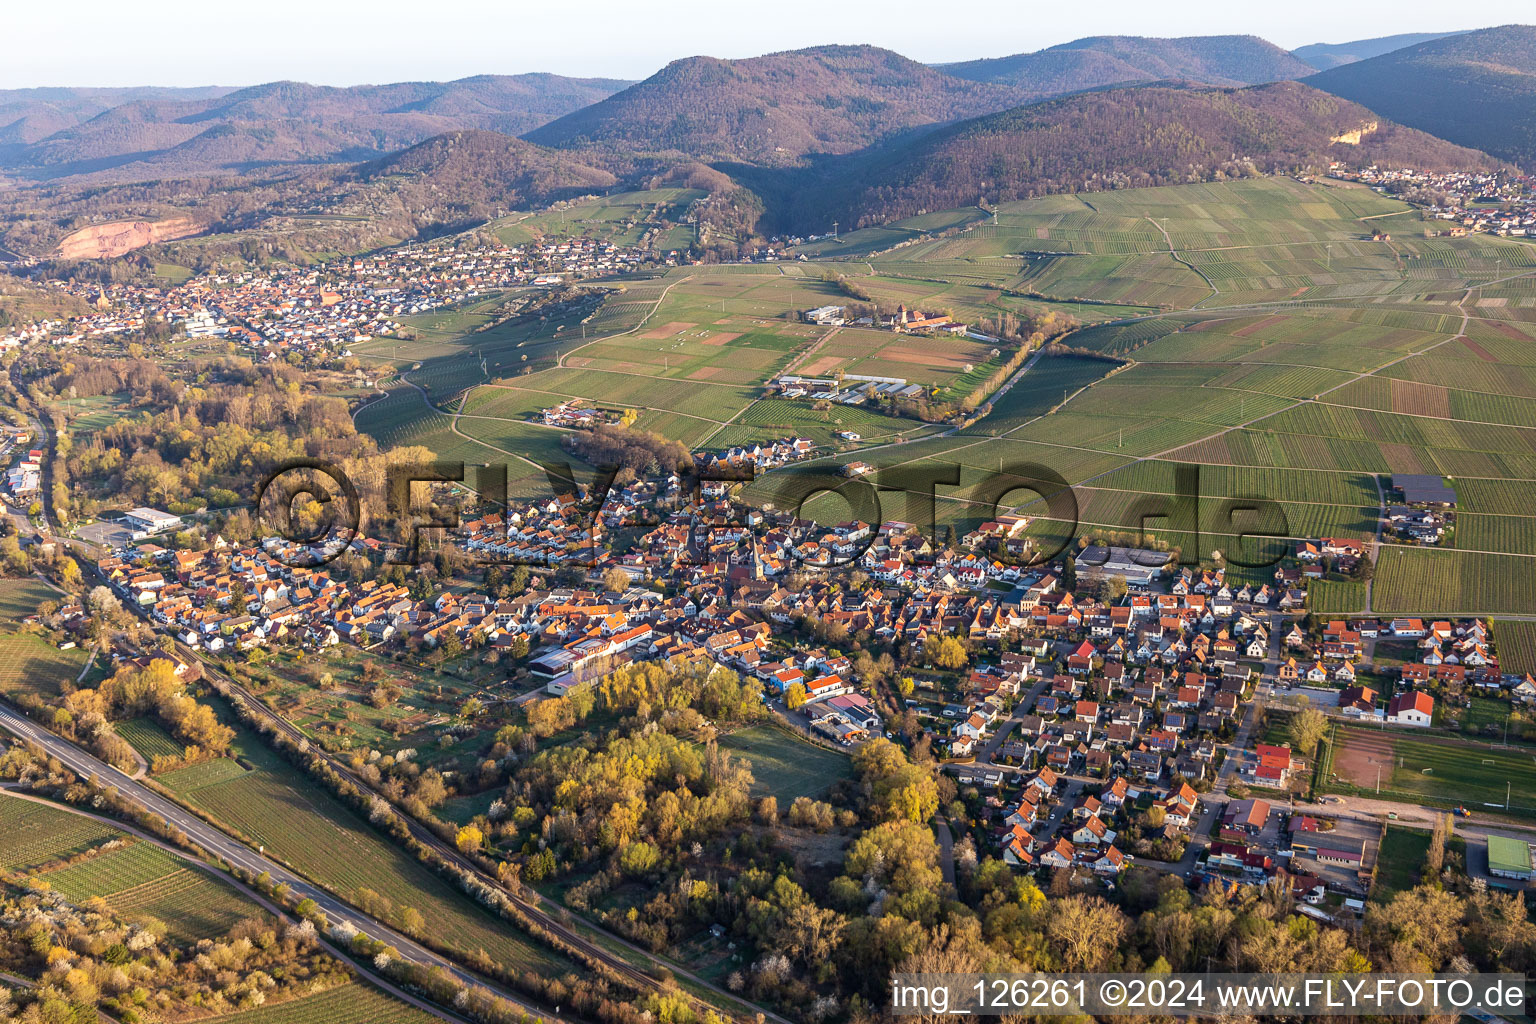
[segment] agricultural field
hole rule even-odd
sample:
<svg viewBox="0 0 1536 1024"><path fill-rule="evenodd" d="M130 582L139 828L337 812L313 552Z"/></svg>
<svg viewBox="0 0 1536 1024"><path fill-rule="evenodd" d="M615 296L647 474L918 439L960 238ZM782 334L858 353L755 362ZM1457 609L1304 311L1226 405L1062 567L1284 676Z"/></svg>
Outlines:
<svg viewBox="0 0 1536 1024"><path fill-rule="evenodd" d="M186 942L221 936L241 920L265 914L258 906L205 871L147 842L134 841L60 869L42 873L40 877L75 903L99 896L118 913L130 919L143 914L164 922L171 936Z"/></svg>
<svg viewBox="0 0 1536 1024"><path fill-rule="evenodd" d="M722 750L750 762L754 777L753 795L772 795L777 798L781 813L785 813L797 796L815 796L840 779L851 776L851 765L847 756L796 738L772 726L756 726L725 736L719 744Z"/></svg>
<svg viewBox="0 0 1536 1024"><path fill-rule="evenodd" d="M644 239L653 247L664 250L686 246L694 240L692 228L682 223L668 229L661 228L660 221L681 221L691 204L706 194L700 190L672 188L620 193L560 204L548 210L513 215L485 225L507 245L520 245L551 235L566 237L588 237L621 245L639 245ZM658 232L655 237L646 239L647 233Z"/></svg>
<svg viewBox="0 0 1536 1024"><path fill-rule="evenodd" d="M1351 613L1365 611L1366 589L1365 583L1337 581L1317 580L1310 583L1307 590L1307 607L1315 613L1326 614Z"/></svg>
<svg viewBox="0 0 1536 1024"><path fill-rule="evenodd" d="M144 717L118 722L115 727L116 732L133 746L136 751L148 761L152 761L157 757L177 758L182 756L185 747L151 718Z"/></svg>
<svg viewBox="0 0 1536 1024"><path fill-rule="evenodd" d="M499 339L500 327L477 335L474 308L413 325L420 339L391 358L427 395L393 380L391 397L363 408L357 423L389 444L420 443L451 458L485 461L558 452L559 431L535 434L524 424L547 405L570 397L640 414L638 425L701 450L797 433L836 452L821 464L833 468L865 447L875 467L959 468L960 484L939 487L939 523L967 527L994 514L1001 467L1026 462L1049 467L1078 488L1079 519L1090 527L1125 528L1145 495L1169 494L1174 464L1201 466L1201 549L1227 544L1246 527L1224 519L1223 499L1262 497L1279 503L1284 538L1371 537L1391 473L1452 474L1464 501L1453 553L1389 548L1373 592L1373 611L1536 611L1536 589L1518 556L1536 555L1536 525L1527 498L1536 475L1536 327L1521 322L1536 305L1536 276L1489 281L1536 268L1533 246L1493 237L1439 238L1414 209L1363 187L1268 178L1031 200L931 214L804 245L811 262L672 269L609 296L576 338L573 325L546 324L533 336ZM1085 325L1063 340L1080 358L1045 355L962 430L926 426L863 409L828 409L767 398L761 385L778 372L902 377L953 401L985 380L997 363L988 344L965 338L912 338L850 327L832 330L798 322L793 311L847 300L839 279L884 304L945 311L964 319L1050 309L1070 314ZM679 192L608 197L500 224L508 240L536 237L561 221L604 237L621 237L690 199ZM820 518L847 518L847 502L826 493L803 510ZM1318 598L1330 607L1363 608L1363 594L1346 585ZM459 418L432 414L430 403L468 387ZM1042 498L1017 490L999 504L1040 514ZM528 464L512 491L547 487ZM1159 535L1171 543L1194 543L1194 537L1163 522ZM1369 240L1377 223L1390 225L1394 242ZM835 438L844 429L863 435L850 446ZM772 495L766 482L746 496Z"/></svg>
<svg viewBox="0 0 1536 1024"><path fill-rule="evenodd" d="M1536 622L1517 620L1496 620L1493 625L1493 637L1502 672L1522 675L1536 672Z"/></svg>
<svg viewBox="0 0 1536 1024"><path fill-rule="evenodd" d="M158 781L188 802L346 899L367 887L393 903L395 914L412 907L434 922L444 940L469 955L480 948L504 963L542 970L570 970L570 964L556 954L520 937L512 926L499 921L385 837L243 729L236 735L235 756L163 774Z"/></svg>
<svg viewBox="0 0 1536 1024"><path fill-rule="evenodd" d="M1373 589L1373 610L1385 614L1416 612L1451 614L1496 614L1536 609L1536 581L1530 559L1518 556L1395 546L1383 546Z"/></svg>
<svg viewBox="0 0 1536 1024"><path fill-rule="evenodd" d="M58 695L62 681L73 682L85 666L88 654L79 648L62 651L38 634L23 633L0 633L0 693L13 699L23 694Z"/></svg>
<svg viewBox="0 0 1536 1024"><path fill-rule="evenodd" d="M19 579L0 579L0 628L12 627L27 616L34 614L43 602L59 598L59 594L35 578Z"/></svg>
<svg viewBox="0 0 1536 1024"><path fill-rule="evenodd" d="M361 982L354 982L304 997L212 1019L206 1024L436 1024L438 1018L398 1000Z"/></svg>
<svg viewBox="0 0 1536 1024"><path fill-rule="evenodd" d="M86 817L16 797L0 796L0 867L13 871L25 872L65 857L81 854L121 834L116 829Z"/></svg>
<svg viewBox="0 0 1536 1024"><path fill-rule="evenodd" d="M144 914L163 922L172 936L187 942L223 935L240 920L265 914L258 906L206 871L150 843L127 835L111 826L64 809L8 796L0 798L0 866L19 872L37 872L36 877L77 904L96 897L104 898L112 909L130 919Z"/></svg>

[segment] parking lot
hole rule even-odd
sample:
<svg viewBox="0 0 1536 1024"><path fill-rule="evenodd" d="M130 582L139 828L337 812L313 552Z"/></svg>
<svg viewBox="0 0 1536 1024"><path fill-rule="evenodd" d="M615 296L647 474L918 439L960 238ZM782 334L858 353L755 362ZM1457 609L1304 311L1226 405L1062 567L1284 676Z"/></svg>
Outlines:
<svg viewBox="0 0 1536 1024"><path fill-rule="evenodd" d="M132 539L132 532L124 523L106 522L97 522L77 529L77 536L90 543L110 549L114 549L127 545Z"/></svg>

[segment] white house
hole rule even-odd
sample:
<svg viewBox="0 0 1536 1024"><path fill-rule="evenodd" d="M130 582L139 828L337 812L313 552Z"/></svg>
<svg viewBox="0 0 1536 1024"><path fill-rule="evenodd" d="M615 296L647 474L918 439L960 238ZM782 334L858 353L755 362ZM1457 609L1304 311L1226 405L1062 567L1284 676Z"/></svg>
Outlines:
<svg viewBox="0 0 1536 1024"><path fill-rule="evenodd" d="M1434 705L1433 697L1418 691L1406 691L1393 697L1389 703L1387 721L1394 724L1418 727L1428 727L1432 724Z"/></svg>

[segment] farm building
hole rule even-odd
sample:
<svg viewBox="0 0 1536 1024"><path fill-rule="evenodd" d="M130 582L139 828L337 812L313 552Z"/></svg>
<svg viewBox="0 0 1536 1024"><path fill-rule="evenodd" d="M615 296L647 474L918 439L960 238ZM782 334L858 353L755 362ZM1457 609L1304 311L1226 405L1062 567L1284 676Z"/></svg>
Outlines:
<svg viewBox="0 0 1536 1024"><path fill-rule="evenodd" d="M1530 845L1523 841L1495 835L1488 838L1489 872L1496 877L1525 881L1530 880L1533 876L1531 853Z"/></svg>

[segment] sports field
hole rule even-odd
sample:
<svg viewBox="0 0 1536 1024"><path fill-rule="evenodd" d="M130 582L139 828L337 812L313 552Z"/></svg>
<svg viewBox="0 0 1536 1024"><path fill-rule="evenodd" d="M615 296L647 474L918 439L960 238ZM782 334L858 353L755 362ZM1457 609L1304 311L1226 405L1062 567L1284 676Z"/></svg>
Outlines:
<svg viewBox="0 0 1536 1024"><path fill-rule="evenodd" d="M1536 803L1529 797L1536 792L1536 757L1528 749L1501 749L1455 741L1440 741L1409 734L1404 730L1340 726L1335 735L1331 769L1342 789L1375 794L1379 775L1382 795L1390 799L1419 800L1435 804L1503 807L1508 792L1513 812L1536 815Z"/></svg>

